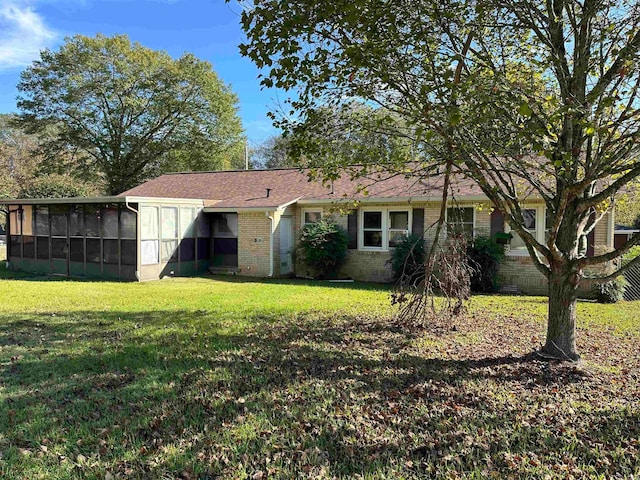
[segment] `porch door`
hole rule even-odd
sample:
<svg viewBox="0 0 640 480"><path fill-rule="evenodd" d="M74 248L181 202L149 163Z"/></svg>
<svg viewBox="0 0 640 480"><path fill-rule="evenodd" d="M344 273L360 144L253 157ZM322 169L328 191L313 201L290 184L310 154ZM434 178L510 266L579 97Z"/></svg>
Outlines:
<svg viewBox="0 0 640 480"><path fill-rule="evenodd" d="M61 275L69 275L69 250L68 227L68 215L69 207L65 205L51 205L49 209L50 230L51 236L50 240L51 264L51 273Z"/></svg>
<svg viewBox="0 0 640 480"><path fill-rule="evenodd" d="M292 252L291 251L293 247L293 228L292 217L281 217L280 222L280 274L283 275L291 274L293 271Z"/></svg>
<svg viewBox="0 0 640 480"><path fill-rule="evenodd" d="M214 215L213 232L213 253L212 266L224 268L237 268L238 264L238 217L237 213L222 213Z"/></svg>

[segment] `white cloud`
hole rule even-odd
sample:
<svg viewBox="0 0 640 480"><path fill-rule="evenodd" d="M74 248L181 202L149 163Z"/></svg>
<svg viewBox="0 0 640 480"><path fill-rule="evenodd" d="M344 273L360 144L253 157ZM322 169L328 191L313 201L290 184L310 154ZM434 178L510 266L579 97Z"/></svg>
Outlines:
<svg viewBox="0 0 640 480"><path fill-rule="evenodd" d="M23 67L28 65L34 60L38 58L40 50L50 46L56 38L56 34L46 26L41 16L36 13L28 4L14 1L0 0L0 70Z"/></svg>

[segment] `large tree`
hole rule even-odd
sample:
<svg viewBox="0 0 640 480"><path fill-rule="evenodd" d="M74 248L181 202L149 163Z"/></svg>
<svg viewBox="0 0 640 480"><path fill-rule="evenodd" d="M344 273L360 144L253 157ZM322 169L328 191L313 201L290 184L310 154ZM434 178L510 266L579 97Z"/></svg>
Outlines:
<svg viewBox="0 0 640 480"><path fill-rule="evenodd" d="M107 193L116 194L166 170L183 169L193 170L226 168L242 140L242 128L237 112L237 99L229 87L220 80L209 63L199 60L189 53L175 60L164 52L151 50L129 40L125 35L110 37L99 35L94 38L77 35L68 39L58 51L43 50L40 58L23 72L18 86L19 92L20 123L28 131L42 136L42 154L55 166L62 153L73 152L84 160L86 169L95 177L104 177Z"/></svg>
<svg viewBox="0 0 640 480"><path fill-rule="evenodd" d="M273 135L266 139L251 152L251 158L252 162L257 168L266 169L272 169L293 167L294 163L287 150L289 142L287 138L280 135Z"/></svg>
<svg viewBox="0 0 640 480"><path fill-rule="evenodd" d="M630 227L640 228L640 184L636 181L635 184L629 185L616 202L616 213L615 215L616 225L620 225Z"/></svg>
<svg viewBox="0 0 640 480"><path fill-rule="evenodd" d="M549 311L545 354L562 359L578 359L575 340L577 290L588 269L605 264L610 270L600 278L613 278L613 262L629 248L640 243L640 235L636 235L623 250L602 252L588 258L584 253L584 238L614 205L619 192L640 175L638 151L640 110L640 5L630 0L402 0L391 2L379 0L338 0L324 3L311 0L264 0L245 7L241 22L249 38L240 50L264 70L263 85L295 91L290 102L295 115L281 118L278 125L313 144L318 138L313 129L324 124L317 113L329 108L340 113L356 102L379 108L402 120L396 129L400 137L411 139L413 146L411 158L396 158L376 166L375 156L359 162L393 172L414 171L416 175L442 175L446 185L461 174L470 177L504 215L511 228L523 238L533 262L549 281ZM549 213L546 240L540 241L524 228L525 205L534 197L543 200ZM349 162L333 162L328 165L338 168Z"/></svg>
<svg viewBox="0 0 640 480"><path fill-rule="evenodd" d="M38 139L13 126L15 116L8 114L0 114L0 181L3 186L0 190L0 196L7 198L14 196L31 181L36 174L39 159L35 152L38 147Z"/></svg>

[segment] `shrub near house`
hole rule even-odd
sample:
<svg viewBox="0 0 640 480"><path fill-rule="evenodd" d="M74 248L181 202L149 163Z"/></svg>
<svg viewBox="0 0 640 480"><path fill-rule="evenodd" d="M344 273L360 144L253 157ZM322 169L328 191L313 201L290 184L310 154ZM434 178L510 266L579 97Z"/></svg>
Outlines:
<svg viewBox="0 0 640 480"><path fill-rule="evenodd" d="M328 220L322 220L304 226L301 232L299 242L298 249L306 266L310 267L316 271L322 278L336 277L339 269L344 263L346 259L348 239L347 232L340 226Z"/></svg>
<svg viewBox="0 0 640 480"><path fill-rule="evenodd" d="M494 292L498 290L498 283L497 278L499 266L505 255L503 246L496 243L493 239L483 236L479 236L474 239L472 244L468 247L467 252L470 266L473 271L471 278L471 288L472 292L489 293Z"/></svg>

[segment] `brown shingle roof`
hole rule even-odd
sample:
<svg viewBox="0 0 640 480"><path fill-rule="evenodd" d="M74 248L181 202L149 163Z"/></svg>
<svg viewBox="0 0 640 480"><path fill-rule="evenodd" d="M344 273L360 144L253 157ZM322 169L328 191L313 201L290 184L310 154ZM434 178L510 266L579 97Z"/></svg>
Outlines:
<svg viewBox="0 0 640 480"><path fill-rule="evenodd" d="M333 192L330 184L325 186L319 181L310 181L306 171L297 169L271 170L226 171L165 174L121 194L128 196L202 199L208 205L220 208L246 208L277 207L300 199L325 201L346 199L355 200L378 198L382 200L395 198L434 197L441 194L441 178L437 177L425 180L401 175L397 175L385 178L374 174L352 180L347 173L333 182ZM480 189L468 180L456 181L455 194L459 197L481 195ZM361 190L365 187L368 195ZM267 198L267 188L271 192Z"/></svg>

